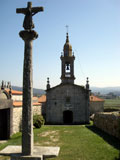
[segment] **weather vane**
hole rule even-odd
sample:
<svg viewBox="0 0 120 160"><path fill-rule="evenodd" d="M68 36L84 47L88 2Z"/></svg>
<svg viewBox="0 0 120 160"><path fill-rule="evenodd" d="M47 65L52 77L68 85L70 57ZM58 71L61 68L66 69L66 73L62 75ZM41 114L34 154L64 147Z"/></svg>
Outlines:
<svg viewBox="0 0 120 160"><path fill-rule="evenodd" d="M69 26L67 25L65 26L66 28L67 34L68 32Z"/></svg>

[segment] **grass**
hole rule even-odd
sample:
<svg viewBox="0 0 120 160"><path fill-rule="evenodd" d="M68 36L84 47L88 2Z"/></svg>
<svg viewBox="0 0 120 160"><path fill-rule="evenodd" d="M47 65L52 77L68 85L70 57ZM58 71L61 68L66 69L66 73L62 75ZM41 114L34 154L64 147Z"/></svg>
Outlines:
<svg viewBox="0 0 120 160"><path fill-rule="evenodd" d="M118 160L119 150L119 144L118 140L112 137L97 129L91 125L86 126L84 125L75 125L73 126L44 126L40 129L34 129L34 141L35 145L46 146L60 146L60 153L58 157L50 159L53 160L102 160ZM21 133L16 133L18 134L13 135L11 139L6 143L2 144L0 144L0 150L6 146L9 145L20 145L21 143Z"/></svg>
<svg viewBox="0 0 120 160"><path fill-rule="evenodd" d="M114 109L120 109L120 98L116 99L105 99L104 105L104 109L109 109L107 108Z"/></svg>

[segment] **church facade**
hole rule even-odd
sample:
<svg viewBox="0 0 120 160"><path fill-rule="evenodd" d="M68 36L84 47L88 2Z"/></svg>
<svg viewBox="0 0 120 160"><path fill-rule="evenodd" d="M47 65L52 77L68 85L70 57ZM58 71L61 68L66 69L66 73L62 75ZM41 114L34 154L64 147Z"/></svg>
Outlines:
<svg viewBox="0 0 120 160"><path fill-rule="evenodd" d="M67 32L66 37L66 41L63 48L63 53L60 58L61 60L61 84L58 85L54 87L50 88L49 77L47 82L46 99L46 123L49 124L82 124L89 123L89 89L88 78L87 80L86 87L81 86L77 85L74 84L75 77L74 74L74 64L75 56L74 56L72 51L72 47L69 42L69 37Z"/></svg>

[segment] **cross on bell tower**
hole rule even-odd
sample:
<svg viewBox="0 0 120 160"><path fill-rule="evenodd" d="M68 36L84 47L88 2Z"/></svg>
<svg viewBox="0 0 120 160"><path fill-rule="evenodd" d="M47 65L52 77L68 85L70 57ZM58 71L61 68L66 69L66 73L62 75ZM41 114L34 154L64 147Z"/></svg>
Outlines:
<svg viewBox="0 0 120 160"><path fill-rule="evenodd" d="M64 45L63 51L63 55L61 55L61 73L62 71L61 77L62 83L67 83L74 84L75 77L74 76L74 64L75 56L74 56L72 51L72 47L69 42L69 38L68 31L67 29L66 37L66 41ZM68 25L67 28L68 30Z"/></svg>

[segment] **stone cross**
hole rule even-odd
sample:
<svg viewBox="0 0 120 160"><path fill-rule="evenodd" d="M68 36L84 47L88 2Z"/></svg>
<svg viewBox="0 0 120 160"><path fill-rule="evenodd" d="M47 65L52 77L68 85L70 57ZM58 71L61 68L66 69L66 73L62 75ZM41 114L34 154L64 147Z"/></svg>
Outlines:
<svg viewBox="0 0 120 160"><path fill-rule="evenodd" d="M19 34L22 39L23 39L25 43L24 54L24 59L23 78L23 100L22 119L22 154L26 156L27 155L33 155L33 110L33 100L32 102L33 94L33 80L32 57L32 41L38 37L38 34L31 28L34 28L34 25L32 21L32 16L37 13L41 11L43 11L43 7L33 7L32 9L32 3L30 2L28 2L28 7L26 8L22 8L16 9L16 12L25 14L25 18L24 21L23 26L25 30L21 31L20 32Z"/></svg>
<svg viewBox="0 0 120 160"><path fill-rule="evenodd" d="M1 155L11 156L11 160L42 160L48 158L52 158L58 156L60 148L61 147L48 147L34 146L33 148L33 115L32 111L33 107L33 100L32 102L33 94L33 87L32 68L32 41L38 37L38 34L31 28L35 28L34 27L32 20L32 16L38 12L42 11L44 9L41 7L33 7L32 9L32 3L30 2L28 2L28 7L26 8L21 8L16 10L17 13L21 13L25 14L24 24L23 25L25 30L21 31L20 32L19 34L22 39L23 39L25 43L24 52L24 58L23 77L23 100L22 119L22 154L21 151L21 146L8 146L0 152L0 156Z"/></svg>
<svg viewBox="0 0 120 160"><path fill-rule="evenodd" d="M33 16L37 13L41 11L43 11L43 7L32 7L32 2L28 2L28 4L27 8L22 8L16 9L17 14L18 13L21 13L25 15L24 22L23 21L23 26L25 30L30 30L34 28L34 25L32 20L32 16Z"/></svg>

